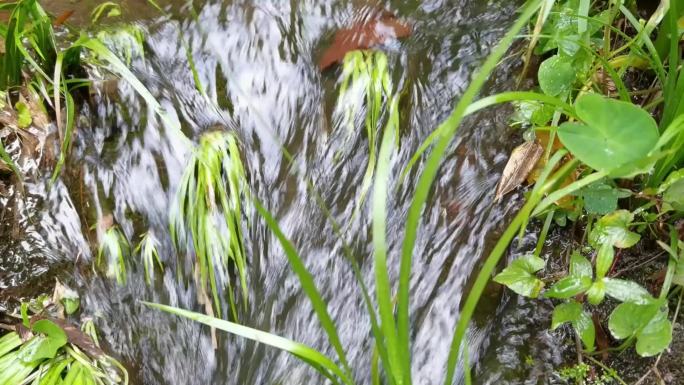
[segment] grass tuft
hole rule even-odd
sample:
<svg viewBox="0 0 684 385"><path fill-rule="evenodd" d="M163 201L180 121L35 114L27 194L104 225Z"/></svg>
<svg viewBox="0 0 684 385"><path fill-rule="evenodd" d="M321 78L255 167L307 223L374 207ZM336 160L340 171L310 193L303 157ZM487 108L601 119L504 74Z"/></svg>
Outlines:
<svg viewBox="0 0 684 385"><path fill-rule="evenodd" d="M196 268L199 272L200 285L211 293L215 311L222 315L219 287L226 286L230 299L230 304L233 317L237 320L237 312L233 296L231 279L228 269L230 264L235 267L241 289L243 304L247 305L246 258L243 244L242 225L242 197L248 195L246 178L236 138L233 134L224 132L210 132L202 136L199 144L194 150L187 164L177 191L175 204L170 215L170 225L171 237L176 245L195 255Z"/></svg>

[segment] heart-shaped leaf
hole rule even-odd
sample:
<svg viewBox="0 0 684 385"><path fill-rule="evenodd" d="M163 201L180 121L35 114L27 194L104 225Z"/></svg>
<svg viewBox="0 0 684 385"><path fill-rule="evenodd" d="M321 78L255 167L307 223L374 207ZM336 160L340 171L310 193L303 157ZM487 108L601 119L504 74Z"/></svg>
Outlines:
<svg viewBox="0 0 684 385"><path fill-rule="evenodd" d="M65 332L56 324L48 320L39 320L34 323L32 327L32 332L42 334L35 337L32 342L23 346L20 350L19 354L22 361L28 363L44 359L51 359L55 357L59 349L67 343L67 337Z"/></svg>
<svg viewBox="0 0 684 385"><path fill-rule="evenodd" d="M672 339L672 324L667 318L667 313L663 311L659 311L651 320L637 335L636 350L639 355L643 357L653 356L659 354L668 347Z"/></svg>
<svg viewBox="0 0 684 385"><path fill-rule="evenodd" d="M614 338L623 339L636 336L639 331L644 328L659 311L660 307L660 303L651 303L646 305L642 305L626 302L619 305L614 309L609 318L609 329Z"/></svg>
<svg viewBox="0 0 684 385"><path fill-rule="evenodd" d="M657 144L659 137L658 127L655 121L648 112L630 103L609 99L596 94L585 94L577 99L575 106L577 115L584 123L570 122L562 124L558 130L559 139L573 155L593 169L609 173L627 164L647 157ZM621 169L619 175L612 175L616 177L625 176L631 174L633 170Z"/></svg>
<svg viewBox="0 0 684 385"><path fill-rule="evenodd" d="M518 294L536 299L544 285L542 281L535 276L536 272L544 268L545 264L544 260L533 255L528 255L515 260L499 274L494 279L494 281L504 285Z"/></svg>
<svg viewBox="0 0 684 385"><path fill-rule="evenodd" d="M594 248L599 248L604 244L608 244L620 248L628 248L634 246L640 239L640 235L636 233L629 231L628 227L632 222L634 217L632 213L626 210L619 210L606 215L599 219L589 235L589 242Z"/></svg>
<svg viewBox="0 0 684 385"><path fill-rule="evenodd" d="M538 79L540 87L545 94L552 96L557 96L570 91L575 80L576 74L572 64L571 58L566 56L554 55L543 62L540 66L538 72Z"/></svg>

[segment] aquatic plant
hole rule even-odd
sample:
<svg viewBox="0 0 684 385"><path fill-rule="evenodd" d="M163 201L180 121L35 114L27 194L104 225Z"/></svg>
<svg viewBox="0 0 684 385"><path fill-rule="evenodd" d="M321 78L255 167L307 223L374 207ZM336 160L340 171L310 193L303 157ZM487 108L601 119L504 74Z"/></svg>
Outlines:
<svg viewBox="0 0 684 385"><path fill-rule="evenodd" d="M242 294L243 305L247 305L246 258L242 236L243 216L241 200L248 192L245 173L236 138L232 133L216 131L204 134L191 155L180 182L170 217L170 230L172 239L178 247L195 256L193 270L199 270L199 285L211 293L215 311L221 315L221 301L219 291L221 286L226 286L233 318L237 319L237 313L229 270L230 263L235 268Z"/></svg>
<svg viewBox="0 0 684 385"><path fill-rule="evenodd" d="M0 54L0 91L7 91L22 87L33 87L43 97L43 101L54 111L59 137L62 143L60 153L50 183L54 183L66 161L71 144L75 120L74 90L90 86L90 80L81 78L84 62L109 71L130 84L141 96L172 132L184 140L189 141L182 133L177 122L169 118L156 99L128 68L132 57L138 55L142 55L142 32L137 26L122 26L109 32L103 31L95 38L82 33L77 40L64 42L57 45L52 20L36 0L18 0L20 1L0 4L0 11L11 11L9 20L6 25L0 25L0 37L4 38L5 52ZM109 15L116 11L117 5L107 1L97 9L93 16L96 20L107 10ZM19 176L19 170L0 148L0 158L9 165ZM113 52L105 43L111 45L118 53ZM125 62L118 58L117 53L124 57ZM29 80L25 81L22 74L27 74ZM62 105L66 116L62 119Z"/></svg>
<svg viewBox="0 0 684 385"><path fill-rule="evenodd" d="M89 335L96 332L91 321L84 323L84 333L53 320L43 318L33 321L25 320L26 331L22 338L18 332L12 331L0 337L0 385L25 385L29 384L40 385L76 384L121 385L128 385L128 373L118 361L102 352L96 339Z"/></svg>
<svg viewBox="0 0 684 385"><path fill-rule="evenodd" d="M356 117L359 111L365 110L365 117L364 117L366 136L368 143L368 162L360 189L356 212L359 211L371 186L377 159L377 139L382 127L390 127L396 131L395 138L399 139L398 109L391 109L396 114L387 118L397 123L390 126L384 126L380 123L383 104L391 102L394 93L386 55L381 51L370 50L366 51L356 51L348 52L344 57L338 101L338 108L343 115L342 124L347 130L347 135L350 136L356 132ZM365 104L359 104L359 99L364 100Z"/></svg>
<svg viewBox="0 0 684 385"><path fill-rule="evenodd" d="M105 266L106 276L110 278L115 278L119 285L124 285L127 279L126 264L130 252L130 248L127 240L124 234L115 225L102 232L100 243L97 255L97 264L100 266Z"/></svg>
<svg viewBox="0 0 684 385"><path fill-rule="evenodd" d="M151 284L154 279L155 269L155 264L163 271L164 267L158 252L159 242L152 232L149 231L142 236L140 241L135 250L135 253L138 253L143 261L145 278L147 285Z"/></svg>

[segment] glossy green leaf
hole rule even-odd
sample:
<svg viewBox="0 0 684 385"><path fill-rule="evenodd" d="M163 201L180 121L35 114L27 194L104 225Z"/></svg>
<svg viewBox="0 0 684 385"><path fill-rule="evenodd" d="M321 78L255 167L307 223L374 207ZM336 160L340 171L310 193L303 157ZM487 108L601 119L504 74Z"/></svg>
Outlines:
<svg viewBox="0 0 684 385"><path fill-rule="evenodd" d="M575 105L577 114L584 123L568 122L561 125L558 130L559 138L566 148L581 161L596 170L610 173L629 163L645 158L655 147L659 138L659 131L655 121L646 110L630 103L609 99L596 94L585 94L577 99ZM626 175L630 174L632 170L621 170L621 174Z"/></svg>
<svg viewBox="0 0 684 385"><path fill-rule="evenodd" d="M614 338L621 339L628 338L634 336L651 321L652 318L659 312L660 304L656 303L651 303L646 305L642 305L626 302L619 305L614 309L609 318L609 329Z"/></svg>
<svg viewBox="0 0 684 385"><path fill-rule="evenodd" d="M565 299L573 297L584 292L590 288L592 281L590 277L582 276L575 276L571 275L561 279L557 282L544 293L545 297L552 298Z"/></svg>
<svg viewBox="0 0 684 385"><path fill-rule="evenodd" d="M570 322L582 340L587 350L592 351L594 350L595 335L595 327L590 315L582 309L582 305L574 301L569 301L569 302L556 306L553 312L551 329L554 330L564 323Z"/></svg>
<svg viewBox="0 0 684 385"><path fill-rule="evenodd" d="M614 259L614 250L613 246L609 243L603 243L599 248L596 259L596 264L597 278L599 279L603 278L607 274L611 267L613 263Z"/></svg>
<svg viewBox="0 0 684 385"><path fill-rule="evenodd" d="M594 324L592 319L588 312L582 312L577 320L573 322L573 326L580 337L587 350L591 352L595 349L594 345L596 332Z"/></svg>
<svg viewBox="0 0 684 385"><path fill-rule="evenodd" d="M552 316L552 320L551 329L554 330L561 326L561 325L565 323L574 321L578 319L580 314L583 310L582 305L575 301L569 301L569 302L561 304L555 307Z"/></svg>
<svg viewBox="0 0 684 385"><path fill-rule="evenodd" d="M593 271L592 266L590 261L578 252L576 251L572 253L570 260L570 275L581 277L593 278Z"/></svg>
<svg viewBox="0 0 684 385"><path fill-rule="evenodd" d="M617 209L618 199L629 196L629 192L622 191L602 181L591 184L580 191L580 194L583 199L585 209L587 213L592 214L605 215Z"/></svg>
<svg viewBox="0 0 684 385"><path fill-rule="evenodd" d="M626 210L619 210L606 215L599 219L592 230L589 236L589 242L593 247L598 248L605 243L620 248L628 248L634 246L640 239L640 235L636 233L629 231L628 228L634 217L632 213Z"/></svg>
<svg viewBox="0 0 684 385"><path fill-rule="evenodd" d="M622 302L631 302L636 304L645 305L650 303L654 300L648 291L637 283L636 282L612 278L603 278L606 294Z"/></svg>
<svg viewBox="0 0 684 385"><path fill-rule="evenodd" d="M587 297L589 303L593 305L597 305L601 303L605 297L606 292L604 280L600 280L595 282L594 282L586 293Z"/></svg>
<svg viewBox="0 0 684 385"><path fill-rule="evenodd" d="M533 298L537 297L543 287L543 282L535 276L536 272L544 268L545 264L544 260L533 255L528 255L515 260L499 274L494 277L494 281L506 286L517 294Z"/></svg>
<svg viewBox="0 0 684 385"><path fill-rule="evenodd" d="M665 350L669 345L672 340L672 324L667 318L667 313L663 311L659 311L653 318L637 335L636 350L639 355L643 357L654 356Z"/></svg>
<svg viewBox="0 0 684 385"><path fill-rule="evenodd" d="M67 337L63 329L51 321L43 319L35 322L31 328L33 332L40 335L36 336L32 342L23 346L20 350L20 357L23 362L34 362L43 359L50 359L55 357L59 349L67 343Z"/></svg>
<svg viewBox="0 0 684 385"><path fill-rule="evenodd" d="M545 94L552 96L558 96L566 93L570 91L575 80L575 72L571 62L571 58L558 55L554 55L543 62L540 66L538 72L538 79L540 87Z"/></svg>

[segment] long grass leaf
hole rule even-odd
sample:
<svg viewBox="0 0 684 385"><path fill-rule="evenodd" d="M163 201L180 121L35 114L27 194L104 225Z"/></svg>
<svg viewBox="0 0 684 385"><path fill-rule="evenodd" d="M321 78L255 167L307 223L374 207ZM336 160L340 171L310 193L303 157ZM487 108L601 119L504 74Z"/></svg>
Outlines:
<svg viewBox="0 0 684 385"><path fill-rule="evenodd" d="M164 305L146 302L141 302L145 305L169 313L184 317L217 329L233 334L286 351L309 363L314 362L337 376L347 385L353 385L353 382L342 369L329 358L316 350L303 344L269 333L227 321L219 319L202 314Z"/></svg>
<svg viewBox="0 0 684 385"><path fill-rule="evenodd" d="M330 341L337 353L346 373L350 375L351 371L348 364L345 351L342 345L336 328L327 310L327 305L316 287L313 277L306 268L301 258L294 247L281 230L278 224L267 209L255 198L253 201L256 208L278 240L283 248L292 269L298 277L304 291L309 298L323 328L327 334Z"/></svg>
<svg viewBox="0 0 684 385"><path fill-rule="evenodd" d="M471 83L462 96L451 115L436 129L440 132L439 138L426 162L425 168L418 180L406 221L404 241L402 247L399 282L397 311L399 340L403 351L409 351L409 289L413 251L420 226L421 216L428 196L444 155L460 124L468 107L472 102L518 34L540 6L541 0L533 0L526 5L521 15L484 62ZM447 367L446 385L452 385L453 368Z"/></svg>
<svg viewBox="0 0 684 385"><path fill-rule="evenodd" d="M484 97L470 104L465 110L464 115L465 116L475 113L489 107L500 104L511 102L534 101L541 102L559 109L565 114L571 117L577 118L574 108L570 105L557 98L540 93L527 91L510 91ZM402 172L400 180L403 181L410 171L420 159L430 146L432 146L442 133L439 129L433 131L421 144L414 153Z"/></svg>
<svg viewBox="0 0 684 385"><path fill-rule="evenodd" d="M388 272L387 257L386 223L387 217L387 194L389 181L390 163L390 156L393 150L395 130L388 129L384 132L377 163L376 178L373 189L372 204L372 234L374 250L374 263L376 290L380 318L389 360L387 368L398 384L410 384L410 363L407 367L405 363L410 360L409 350L399 344L396 322L394 316L394 308L392 302L392 291ZM395 103L391 103L394 109L396 107Z"/></svg>

